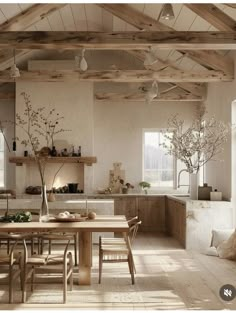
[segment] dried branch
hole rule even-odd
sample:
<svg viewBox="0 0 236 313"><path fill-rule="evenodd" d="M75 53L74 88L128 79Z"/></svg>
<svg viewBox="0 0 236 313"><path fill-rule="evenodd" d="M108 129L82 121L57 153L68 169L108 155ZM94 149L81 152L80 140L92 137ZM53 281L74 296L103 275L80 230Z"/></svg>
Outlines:
<svg viewBox="0 0 236 313"><path fill-rule="evenodd" d="M201 167L223 151L223 144L227 141L228 133L231 128L221 121L218 121L214 118L205 118L206 109L202 105L196 115L196 117L189 128L185 128L183 120L178 119L178 115L172 116L168 121L168 129L166 133L164 133L165 142L161 145L167 149L167 153L174 156L185 164L189 173L197 173Z"/></svg>

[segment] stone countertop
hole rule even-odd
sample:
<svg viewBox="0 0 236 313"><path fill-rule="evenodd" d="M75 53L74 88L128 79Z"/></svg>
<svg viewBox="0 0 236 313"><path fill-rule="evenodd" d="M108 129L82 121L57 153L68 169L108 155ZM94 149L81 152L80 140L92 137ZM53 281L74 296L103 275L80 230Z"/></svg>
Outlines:
<svg viewBox="0 0 236 313"><path fill-rule="evenodd" d="M86 208L86 204L88 209L93 208L100 207L98 208L114 207L114 200L112 199L87 199L89 200L83 199L69 199L65 200L51 202L48 202L49 206L49 209L69 209L82 208ZM40 197L36 199L11 199L8 201L9 209L39 209L42 201ZM0 209L6 209L6 200L1 199L0 202Z"/></svg>
<svg viewBox="0 0 236 313"><path fill-rule="evenodd" d="M188 194L181 194L175 193L177 194L161 193L147 193L149 194L141 193L134 193L122 194L118 193L114 194L110 193L105 194L93 193L84 194L76 193L68 194L70 193L67 193L63 194L55 194L56 199L59 200L76 199L87 199L91 198L100 199L105 199L103 198L109 199L119 197L150 197L165 196L169 196L184 197L188 198ZM15 197L18 199L40 199L42 195L36 195L22 194Z"/></svg>
<svg viewBox="0 0 236 313"><path fill-rule="evenodd" d="M181 203L185 203L184 204L188 203L188 204L197 208L198 207L200 208L209 207L213 205L219 205L222 203L230 203L230 201L219 201L201 200L193 200L189 198L191 197L184 195L165 195L170 199L172 199Z"/></svg>

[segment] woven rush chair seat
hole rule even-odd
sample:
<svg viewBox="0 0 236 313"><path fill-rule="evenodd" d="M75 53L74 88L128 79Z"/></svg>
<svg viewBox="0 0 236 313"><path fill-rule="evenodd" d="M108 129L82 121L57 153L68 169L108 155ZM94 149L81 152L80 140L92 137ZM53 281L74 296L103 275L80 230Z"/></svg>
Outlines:
<svg viewBox="0 0 236 313"><path fill-rule="evenodd" d="M74 251L74 265L77 266L78 264L78 233L49 233L43 234L45 233L41 234L40 233L41 242L41 246L39 250L40 253L43 254L44 248L44 242L47 241L48 241L48 253L50 254L52 253L53 241L70 240L72 243L73 241Z"/></svg>
<svg viewBox="0 0 236 313"><path fill-rule="evenodd" d="M63 303L66 303L67 293L67 286L68 280L70 285L70 291L73 287L73 262L72 253L68 249L70 242L70 238L66 245L63 253L59 254L35 254L28 256L26 241L24 241L24 266L23 287L22 302L25 303L26 301L26 287L28 279L30 278L31 291L34 291L35 277L36 271L39 267L42 272L44 268L49 266L56 265L61 265L61 269L60 273L62 274L63 286ZM36 235L31 235L31 237L37 238L41 239L38 234ZM49 273L45 271L46 274Z"/></svg>

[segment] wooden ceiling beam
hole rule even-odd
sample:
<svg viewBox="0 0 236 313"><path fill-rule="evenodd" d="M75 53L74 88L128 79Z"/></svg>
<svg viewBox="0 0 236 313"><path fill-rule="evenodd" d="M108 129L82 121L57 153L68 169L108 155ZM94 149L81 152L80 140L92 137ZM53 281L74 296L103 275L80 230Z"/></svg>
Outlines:
<svg viewBox="0 0 236 313"><path fill-rule="evenodd" d="M99 6L128 23L134 26L139 30L162 31L175 31L173 28L169 27L131 7L130 5L126 4L117 4L108 3L104 4L96 4ZM189 51L179 50L179 52L184 54L188 52L188 57L192 59L208 69L220 70L226 73L232 74L232 70L234 67L233 60L227 57L221 55L215 51Z"/></svg>
<svg viewBox="0 0 236 313"><path fill-rule="evenodd" d="M180 82L175 85L186 91L191 93L196 96L201 96L199 97L205 96L206 92L206 84L186 83L182 83ZM156 63L149 67L148 69L156 71L157 70L161 68L167 68L176 70L180 70L179 68L172 63L162 60L160 57L156 56L158 63ZM146 52L142 50L133 50L131 51L126 51L130 54L131 54L137 58L141 61L144 62L144 61L146 57Z"/></svg>
<svg viewBox="0 0 236 313"><path fill-rule="evenodd" d="M236 31L236 23L234 19L233 19L228 15L222 11L216 6L214 4L208 3L185 3L184 5L216 28L221 31Z"/></svg>
<svg viewBox="0 0 236 313"><path fill-rule="evenodd" d="M27 9L21 13L15 16L9 20L0 25L0 31L17 31L25 29L42 20L52 13L66 5L66 4L47 3L43 3L41 4L35 4Z"/></svg>
<svg viewBox="0 0 236 313"><path fill-rule="evenodd" d="M131 31L106 33L102 32L79 32L75 31L71 32L67 31L48 32L42 31L21 31L19 32L0 32L0 48L33 49L76 49L80 48L99 49L119 49L121 50L138 49L144 50L153 46L162 49L176 49L181 48L190 50L213 49L220 49L225 50L232 49L236 49L236 32L194 32L190 31L166 32L148 32L135 32Z"/></svg>
<svg viewBox="0 0 236 313"><path fill-rule="evenodd" d="M119 93L121 92L117 93L99 92L95 93L95 99L98 101L145 101L145 94L144 92L140 92L134 91L135 92L123 93L125 94ZM189 92L181 93L176 92L174 93L166 93L162 94L162 93L157 97L154 98L153 101L183 101L201 101L205 100L202 97L198 97L188 93Z"/></svg>
<svg viewBox="0 0 236 313"><path fill-rule="evenodd" d="M61 8L67 4L62 4L48 3L46 4L42 3L40 4L36 4L17 15L13 17L4 23L0 25L0 31L18 31L26 29L36 23L45 18L50 14ZM12 50L10 51L4 50L0 50L0 70L6 69L13 64L13 54L12 47L8 47ZM16 60L22 59L21 58L31 54L31 52L26 50L18 50L15 52Z"/></svg>
<svg viewBox="0 0 236 313"><path fill-rule="evenodd" d="M232 81L234 77L230 77L221 72L211 71L196 72L172 71L166 71L156 72L148 70L107 70L103 71L95 70L89 70L85 72L81 72L74 70L76 71L35 71L29 72L25 71L21 71L21 76L15 80L18 81L50 82L79 81L106 82L151 82L155 80L159 82L169 83L170 82L176 83L177 82L198 82L200 83L205 82ZM0 71L0 82L10 82L14 81L9 77L9 71Z"/></svg>

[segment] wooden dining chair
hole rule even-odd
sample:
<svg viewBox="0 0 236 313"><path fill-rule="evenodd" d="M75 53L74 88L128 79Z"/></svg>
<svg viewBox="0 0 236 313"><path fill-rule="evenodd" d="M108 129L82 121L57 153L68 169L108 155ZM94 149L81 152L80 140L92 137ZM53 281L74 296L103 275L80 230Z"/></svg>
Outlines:
<svg viewBox="0 0 236 313"><path fill-rule="evenodd" d="M29 257L26 242L24 239L24 258L23 267L24 271L23 280L23 287L22 302L25 303L26 301L26 289L28 279L30 278L31 290L32 292L34 289L35 279L35 275L38 268L42 268L41 269L52 266L52 270L55 270L55 266L62 266L63 292L63 303L66 303L67 295L67 286L68 280L70 285L70 291L73 287L73 262L72 253L68 249L70 243L70 239L69 239L64 250L63 254L48 254L50 253L42 254L34 254ZM38 238L40 236L38 235L31 235L31 238L34 237ZM56 272L58 273L58 269Z"/></svg>
<svg viewBox="0 0 236 313"><path fill-rule="evenodd" d="M66 241L71 240L69 241L73 244L74 252L74 265L77 266L78 264L78 234L77 232L75 233L52 233L40 234L40 244L39 253L43 253L45 245L45 241L49 242L48 243L48 253L51 254L52 252L53 247L53 243L56 242Z"/></svg>
<svg viewBox="0 0 236 313"><path fill-rule="evenodd" d="M136 273L131 246L131 245L135 238L141 221L133 222L138 218L133 218L131 224L132 224L129 229L129 233L127 237L119 238L107 238L99 237L99 278L98 282L101 283L102 269L103 263L127 262L129 267L129 272L130 270L132 284L135 284L134 275L135 271Z"/></svg>
<svg viewBox="0 0 236 313"><path fill-rule="evenodd" d="M17 244L23 239L23 235L16 234L12 234L0 233L0 238L8 242L14 242L11 246L9 251L3 251L3 249L1 249L0 256L0 267L2 267L6 268L6 272L8 273L8 281L9 299L9 303L13 303L13 293L14 287L18 278L20 278L21 288L21 290L23 286L22 281L23 266L22 265L22 256L21 252L17 252L16 249Z"/></svg>

